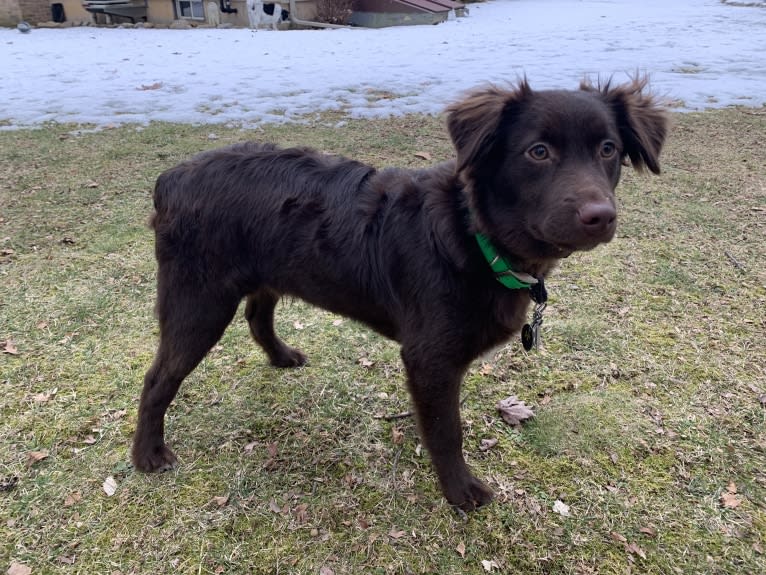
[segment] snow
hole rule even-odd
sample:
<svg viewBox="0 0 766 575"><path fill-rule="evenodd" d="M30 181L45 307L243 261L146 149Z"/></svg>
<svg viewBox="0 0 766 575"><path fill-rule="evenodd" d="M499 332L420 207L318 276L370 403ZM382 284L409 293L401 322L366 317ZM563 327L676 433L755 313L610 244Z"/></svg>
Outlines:
<svg viewBox="0 0 766 575"><path fill-rule="evenodd" d="M352 117L373 117L409 113L437 113L469 88L487 83L506 84L526 75L533 88L574 88L583 77L624 79L637 72L650 74L653 91L676 102L682 110L732 105L761 106L766 102L766 7L734 6L711 0L496 0L470 6L470 15L433 26L408 26L380 29L300 30L199 29L185 30L79 28L37 29L23 35L14 29L0 29L0 125L10 129L53 121L101 125L158 121L255 126L267 122L302 121L324 110L340 110Z"/></svg>

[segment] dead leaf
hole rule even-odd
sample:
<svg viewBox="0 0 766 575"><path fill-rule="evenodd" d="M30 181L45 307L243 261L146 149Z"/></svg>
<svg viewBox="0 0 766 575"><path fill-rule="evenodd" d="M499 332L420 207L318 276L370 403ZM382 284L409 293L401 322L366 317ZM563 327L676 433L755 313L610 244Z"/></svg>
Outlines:
<svg viewBox="0 0 766 575"><path fill-rule="evenodd" d="M99 184L96 182L92 180L90 180L84 184L84 187L94 189L99 187Z"/></svg>
<svg viewBox="0 0 766 575"><path fill-rule="evenodd" d="M213 503L220 507L226 506L229 500L229 494L222 496L214 496L211 501Z"/></svg>
<svg viewBox="0 0 766 575"><path fill-rule="evenodd" d="M504 421L510 425L519 425L526 420L534 417L534 412L515 396L511 396L498 402L496 407L500 413Z"/></svg>
<svg viewBox="0 0 766 575"><path fill-rule="evenodd" d="M647 535L651 537L656 537L656 532L653 528L647 527L643 527L639 529L640 533L646 534Z"/></svg>
<svg viewBox="0 0 766 575"><path fill-rule="evenodd" d="M570 507L564 503L560 500L556 500L553 506L553 511L558 514L562 515L564 517L570 517Z"/></svg>
<svg viewBox="0 0 766 575"><path fill-rule="evenodd" d="M762 546L758 542L754 542L752 545L753 550L757 553L762 555L764 554L764 550Z"/></svg>
<svg viewBox="0 0 766 575"><path fill-rule="evenodd" d="M720 497L721 504L724 508L733 509L739 506L743 502L738 497L736 493L724 492Z"/></svg>
<svg viewBox="0 0 766 575"><path fill-rule="evenodd" d="M487 363L483 363L479 371L480 375L492 375L494 372L494 366L491 364Z"/></svg>
<svg viewBox="0 0 766 575"><path fill-rule="evenodd" d="M49 454L48 450L44 450L40 451L32 451L27 453L27 467L30 467L38 462L43 460L47 458Z"/></svg>
<svg viewBox="0 0 766 575"><path fill-rule="evenodd" d="M627 538L621 534L613 531L609 533L612 539L618 542L625 543L627 542Z"/></svg>
<svg viewBox="0 0 766 575"><path fill-rule="evenodd" d="M269 503L269 508L272 512L277 514L281 514L282 510L275 500L272 499Z"/></svg>
<svg viewBox="0 0 766 575"><path fill-rule="evenodd" d="M761 406L765 408L766 408L766 393L765 393L758 396L758 400Z"/></svg>
<svg viewBox="0 0 766 575"><path fill-rule="evenodd" d="M460 554L461 558L465 558L466 547L464 543L464 542L461 541L456 547L456 551Z"/></svg>
<svg viewBox="0 0 766 575"><path fill-rule="evenodd" d="M492 560L482 560L481 562L482 566L486 572L492 572L494 569L499 568L499 564L496 561Z"/></svg>
<svg viewBox="0 0 766 575"><path fill-rule="evenodd" d="M161 88L163 86L162 82L155 82L153 83L148 85L144 85L142 84L138 90L143 91L157 90Z"/></svg>
<svg viewBox="0 0 766 575"><path fill-rule="evenodd" d="M44 403L48 402L51 398L55 396L58 390L55 388L52 390L50 390L33 395L33 400L37 403Z"/></svg>
<svg viewBox="0 0 766 575"><path fill-rule="evenodd" d="M65 564L72 565L75 563L76 557L74 556L68 557L70 556L64 556L62 555L57 558L59 562Z"/></svg>
<svg viewBox="0 0 766 575"><path fill-rule="evenodd" d="M308 509L308 504L304 503L300 503L293 511L293 513L297 523L302 525L307 523L309 518Z"/></svg>
<svg viewBox="0 0 766 575"><path fill-rule="evenodd" d="M257 441L253 441L245 445L243 449L246 454L251 454L256 446L257 446Z"/></svg>
<svg viewBox="0 0 766 575"><path fill-rule="evenodd" d="M394 527L395 528L392 528L388 535L392 538L397 540L405 536L406 532L402 530L398 530Z"/></svg>
<svg viewBox="0 0 766 575"><path fill-rule="evenodd" d="M366 357L362 357L357 360L357 363L363 367L368 368L370 368L375 365L375 362Z"/></svg>
<svg viewBox="0 0 766 575"><path fill-rule="evenodd" d="M736 484L732 481L730 481L726 488L725 492L721 494L720 501L723 507L731 509L738 507L742 502L737 495L737 488Z"/></svg>
<svg viewBox="0 0 766 575"><path fill-rule="evenodd" d="M631 544L626 545L626 549L630 554L637 555L643 559L646 559L646 554L644 550L634 543L629 543Z"/></svg>
<svg viewBox="0 0 766 575"><path fill-rule="evenodd" d="M91 445L95 444L98 440L92 435L87 435L82 441L84 444Z"/></svg>
<svg viewBox="0 0 766 575"><path fill-rule="evenodd" d="M490 438L488 439L483 439L481 440L479 449L485 452L496 446L498 443L498 438Z"/></svg>
<svg viewBox="0 0 766 575"><path fill-rule="evenodd" d="M9 569L7 570L6 575L29 575L33 572L31 568L23 564L15 562L12 562Z"/></svg>
<svg viewBox="0 0 766 575"><path fill-rule="evenodd" d="M336 327L341 325L345 322L344 321L343 319L335 319L332 323L332 325Z"/></svg>
<svg viewBox="0 0 766 575"><path fill-rule="evenodd" d="M419 151L414 154L414 156L422 159L427 161L431 161L432 159L432 155L427 152L423 151Z"/></svg>
<svg viewBox="0 0 766 575"><path fill-rule="evenodd" d="M17 348L11 339L6 339L4 343L3 352L10 355L18 355L18 350Z"/></svg>
<svg viewBox="0 0 766 575"><path fill-rule="evenodd" d="M64 507L69 507L76 504L82 500L82 496L80 492L74 492L70 494L65 498L64 503Z"/></svg>
<svg viewBox="0 0 766 575"><path fill-rule="evenodd" d="M301 330L305 329L305 324L297 320L293 323L294 328L297 330Z"/></svg>
<svg viewBox="0 0 766 575"><path fill-rule="evenodd" d="M267 445L267 452L270 458L273 459L277 457L278 453L278 446L276 442L273 442Z"/></svg>
<svg viewBox="0 0 766 575"><path fill-rule="evenodd" d="M327 566L322 566L319 571L319 575L334 575L334 570Z"/></svg>
<svg viewBox="0 0 766 575"><path fill-rule="evenodd" d="M102 488L106 495L111 497L116 493L117 487L117 482L113 476L108 476L102 484Z"/></svg>

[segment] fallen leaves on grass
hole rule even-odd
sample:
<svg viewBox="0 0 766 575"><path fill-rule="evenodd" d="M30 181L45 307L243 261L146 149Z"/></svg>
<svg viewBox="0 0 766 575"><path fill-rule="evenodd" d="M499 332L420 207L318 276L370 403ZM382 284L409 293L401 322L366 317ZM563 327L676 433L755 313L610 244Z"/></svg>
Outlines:
<svg viewBox="0 0 766 575"><path fill-rule="evenodd" d="M570 511L570 507L564 503L560 500L556 500L553 506L553 511L558 514L564 517L568 517L571 516Z"/></svg>
<svg viewBox="0 0 766 575"><path fill-rule="evenodd" d="M490 438L488 439L482 439L480 445L479 449L484 452L488 451L499 443L497 438Z"/></svg>
<svg viewBox="0 0 766 575"><path fill-rule="evenodd" d="M529 419L534 417L534 412L522 401L515 396L511 396L498 402L496 407L505 422L512 426L516 426Z"/></svg>
<svg viewBox="0 0 766 575"><path fill-rule="evenodd" d="M74 505L82 500L82 494L78 491L79 492L74 492L68 495L67 496L64 501L64 507L69 507Z"/></svg>
<svg viewBox="0 0 766 575"><path fill-rule="evenodd" d="M42 450L40 451L31 451L27 453L27 461L26 463L27 467L31 467L35 464L45 459L49 456L48 450Z"/></svg>
<svg viewBox="0 0 766 575"><path fill-rule="evenodd" d="M730 482L727 486L726 490L721 494L720 499L721 504L724 508L733 509L739 506L743 501L738 497L736 484L734 482Z"/></svg>
<svg viewBox="0 0 766 575"><path fill-rule="evenodd" d="M456 550L461 557L461 558L465 558L466 547L464 542L462 541L457 545Z"/></svg>
<svg viewBox="0 0 766 575"><path fill-rule="evenodd" d="M211 503L212 503L219 507L223 507L227 505L229 501L229 495L227 494L228 495L219 496L215 496L212 498Z"/></svg>
<svg viewBox="0 0 766 575"><path fill-rule="evenodd" d="M391 538L396 540L400 539L406 535L406 533L404 530L400 530L394 527L393 527L388 534Z"/></svg>
<svg viewBox="0 0 766 575"><path fill-rule="evenodd" d="M45 403L49 401L57 394L58 389L54 387L54 389L43 392L36 394L32 398L34 402L39 403Z"/></svg>
<svg viewBox="0 0 766 575"><path fill-rule="evenodd" d="M102 485L103 490L106 495L111 497L116 493L117 487L117 482L113 476L108 476L105 480Z"/></svg>
<svg viewBox="0 0 766 575"><path fill-rule="evenodd" d="M414 154L414 156L427 161L431 161L432 157L428 152L423 151L419 151Z"/></svg>
<svg viewBox="0 0 766 575"><path fill-rule="evenodd" d="M621 543L625 543L627 542L627 538L623 535L617 532L612 531L610 534L611 538L616 541Z"/></svg>
<svg viewBox="0 0 766 575"><path fill-rule="evenodd" d="M644 550L639 546L635 543L631 543L626 545L626 551L632 555L638 555L642 559L646 559L646 554Z"/></svg>
<svg viewBox="0 0 766 575"><path fill-rule="evenodd" d="M366 357L362 357L357 360L357 363L361 366L366 368L370 368L375 365L375 362Z"/></svg>
<svg viewBox="0 0 766 575"><path fill-rule="evenodd" d="M2 352L11 355L18 355L18 350L14 342L10 339L6 339L3 344Z"/></svg>
<svg viewBox="0 0 766 575"><path fill-rule="evenodd" d="M9 568L6 573L9 575L29 575L33 572L31 568L23 564L15 562L12 562Z"/></svg>
<svg viewBox="0 0 766 575"><path fill-rule="evenodd" d="M491 572L495 569L499 569L499 564L494 560L482 560L481 562L483 569L487 572Z"/></svg>

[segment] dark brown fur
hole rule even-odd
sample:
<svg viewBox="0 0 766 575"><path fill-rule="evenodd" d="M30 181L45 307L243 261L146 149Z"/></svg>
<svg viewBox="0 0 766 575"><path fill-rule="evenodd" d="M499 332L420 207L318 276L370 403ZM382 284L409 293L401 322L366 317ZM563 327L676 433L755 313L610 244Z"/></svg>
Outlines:
<svg viewBox="0 0 766 575"><path fill-rule="evenodd" d="M160 175L154 193L160 341L155 361L146 374L133 450L133 462L139 470L156 471L172 467L177 460L164 441L163 417L179 386L221 336L243 298L247 298L246 315L253 336L276 367L304 365L306 356L277 338L273 328L274 307L281 295L290 295L354 319L399 342L420 430L447 501L468 511L491 500L491 490L472 474L463 459L459 399L462 378L472 360L520 330L531 302L528 290L509 290L496 281L472 234L483 231L517 270L544 278L561 258L612 239L616 224L614 192L623 160L659 173L658 157L666 134L666 115L644 92L645 82L637 80L619 87L582 85L577 91L532 91L525 81L513 90L490 88L477 91L449 108L446 121L458 158L423 170L377 170L361 163L304 149L281 149L269 144L246 143L204 153Z"/></svg>

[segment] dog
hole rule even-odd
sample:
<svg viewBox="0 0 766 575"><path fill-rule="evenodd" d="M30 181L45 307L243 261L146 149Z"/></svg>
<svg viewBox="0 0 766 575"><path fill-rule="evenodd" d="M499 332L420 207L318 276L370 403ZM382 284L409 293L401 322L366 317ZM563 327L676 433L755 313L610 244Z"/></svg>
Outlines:
<svg viewBox="0 0 766 575"><path fill-rule="evenodd" d="M207 23L211 26L216 26L220 25L221 21L221 13L218 4L212 1L207 3L207 8L206 15Z"/></svg>
<svg viewBox="0 0 766 575"><path fill-rule="evenodd" d="M262 24L267 25L271 25L273 30L277 31L279 22L287 21L289 17L289 11L282 9L281 5L276 3L264 3L259 0L247 0L246 4L249 22L249 28L257 30Z"/></svg>
<svg viewBox="0 0 766 575"><path fill-rule="evenodd" d="M492 490L472 474L463 457L459 408L462 377L474 359L520 332L533 296L538 300L543 282L560 259L610 241L617 227L615 193L623 164L660 173L659 157L667 131L666 112L646 88L646 79L636 78L623 85L583 83L578 90L533 91L526 80L508 88L489 87L476 90L446 109L446 124L457 157L426 169L383 169L305 148L282 149L272 144L247 142L203 153L161 174L155 185L153 217L158 265L156 310L161 331L157 354L144 379L132 452L135 469L149 472L169 469L178 462L164 440L164 415L184 379L221 337L244 297L250 333L275 367L304 366L306 355L282 341L273 331L274 310L280 296L289 295L361 322L398 343L420 432L447 502L468 512L491 501ZM485 256L479 237L492 246L495 256ZM518 284L508 286L509 273Z"/></svg>

